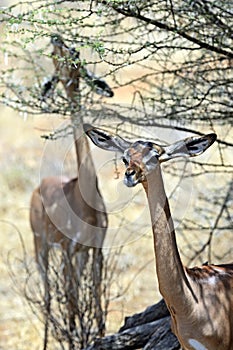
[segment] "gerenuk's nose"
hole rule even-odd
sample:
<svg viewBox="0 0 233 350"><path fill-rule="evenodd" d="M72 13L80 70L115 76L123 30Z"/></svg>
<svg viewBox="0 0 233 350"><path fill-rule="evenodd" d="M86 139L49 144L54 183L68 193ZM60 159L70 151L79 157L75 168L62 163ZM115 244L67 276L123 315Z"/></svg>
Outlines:
<svg viewBox="0 0 233 350"><path fill-rule="evenodd" d="M125 174L127 177L134 176L136 173L134 169L127 169L125 173Z"/></svg>
<svg viewBox="0 0 233 350"><path fill-rule="evenodd" d="M136 171L133 169L127 169L125 173L125 175L124 182L127 187L132 187L136 185L137 183L136 175Z"/></svg>

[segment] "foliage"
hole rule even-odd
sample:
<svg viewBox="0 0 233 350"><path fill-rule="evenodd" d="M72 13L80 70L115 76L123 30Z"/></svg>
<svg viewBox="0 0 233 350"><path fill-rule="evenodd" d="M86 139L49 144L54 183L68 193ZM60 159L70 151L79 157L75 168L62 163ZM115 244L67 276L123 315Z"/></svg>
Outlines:
<svg viewBox="0 0 233 350"><path fill-rule="evenodd" d="M135 123L146 125L153 125L155 121L174 120L182 122L205 121L215 122L223 124L232 123L232 46L232 17L230 1L210 1L202 0L176 1L95 1L38 1L19 3L2 10L2 21L6 23L6 35L2 48L5 60L9 60L9 66L2 71L1 80L4 90L1 101L15 108L32 113L49 113L70 114L69 105L62 90L58 89L51 102L42 103L40 97L43 79L51 73L51 49L49 44L50 34L59 32L67 43L74 46L81 54L81 61L91 67L97 67L98 72L102 70L102 76L112 78L115 94L123 87L130 86L133 90L128 102L130 106L130 115L125 116L125 110L114 103L103 105L105 117L111 117L116 110L115 117ZM86 114L99 117L102 112L99 102L83 84L82 88L83 104ZM135 74L130 74L133 68Z"/></svg>

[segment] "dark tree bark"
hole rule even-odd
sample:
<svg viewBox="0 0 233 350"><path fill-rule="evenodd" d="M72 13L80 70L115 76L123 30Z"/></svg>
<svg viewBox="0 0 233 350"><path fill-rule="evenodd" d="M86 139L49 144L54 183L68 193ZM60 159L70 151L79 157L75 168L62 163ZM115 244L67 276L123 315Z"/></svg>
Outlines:
<svg viewBox="0 0 233 350"><path fill-rule="evenodd" d="M92 345L84 350L108 350L112 349L117 350L124 350L122 349L130 350L143 348L145 350L175 350L180 349L180 345L176 337L171 330L171 321L168 310L164 301L164 299L154 305L150 306L143 312L134 315L125 319L125 324L121 327L117 333L101 338L96 339Z"/></svg>

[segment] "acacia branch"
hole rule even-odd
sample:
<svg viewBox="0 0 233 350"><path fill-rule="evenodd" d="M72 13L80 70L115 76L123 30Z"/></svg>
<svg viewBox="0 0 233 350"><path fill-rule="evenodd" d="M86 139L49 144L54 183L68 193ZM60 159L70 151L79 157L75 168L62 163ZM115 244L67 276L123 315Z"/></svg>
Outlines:
<svg viewBox="0 0 233 350"><path fill-rule="evenodd" d="M148 24L151 24L155 26L160 29L162 29L168 32L171 32L178 35L191 42L198 45L202 48L226 56L231 59L233 58L233 53L200 40L196 37L190 35L181 30L177 29L177 27L171 26L167 24L163 23L151 18L144 16L140 13L139 9L137 7L137 11L133 11L128 7L127 9L118 7L113 3L114 4L110 7L114 10L118 13L119 13L127 17L130 17L135 18ZM109 6L109 2L107 1L103 1L102 3Z"/></svg>

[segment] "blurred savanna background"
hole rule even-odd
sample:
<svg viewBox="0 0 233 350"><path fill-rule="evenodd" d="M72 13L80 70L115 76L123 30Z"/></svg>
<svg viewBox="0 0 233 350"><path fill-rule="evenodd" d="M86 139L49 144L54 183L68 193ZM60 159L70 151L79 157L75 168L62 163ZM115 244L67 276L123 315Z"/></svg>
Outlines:
<svg viewBox="0 0 233 350"><path fill-rule="evenodd" d="M49 1L35 0L31 2L23 1L3 1L0 5L0 69L0 157L0 178L1 188L0 215L1 240L0 255L0 349L41 349L43 342L43 315L25 296L25 285L40 280L34 260L33 236L29 222L29 208L31 193L44 176L61 175L76 176L76 161L71 130L71 117L75 115L78 125L80 115L85 121L132 139L140 137L154 140L162 144L171 143L191 135L216 132L219 139L206 153L189 161L180 159L163 165L165 185L176 227L178 244L183 262L191 266L209 261L214 264L233 261L232 234L232 150L233 144L232 121L232 56L232 6L230 1L217 0L213 1L197 0L171 2L154 0L146 1ZM107 261L113 261L106 269L113 269L109 292L106 334L116 332L123 323L125 317L141 311L160 300L155 269L150 219L145 196L141 188L129 189L123 185L123 168L119 155L112 155L90 144L102 194L106 204L109 220L109 227L103 249ZM74 47L79 54L81 64L106 81L115 94L111 98L100 96L83 79L80 83L80 98L77 104L77 110L72 109L61 83L47 96L41 96L45 83L53 76L54 68L51 56L52 48L50 38L53 33L60 34L68 47ZM59 343L52 339L47 348L60 349Z"/></svg>

